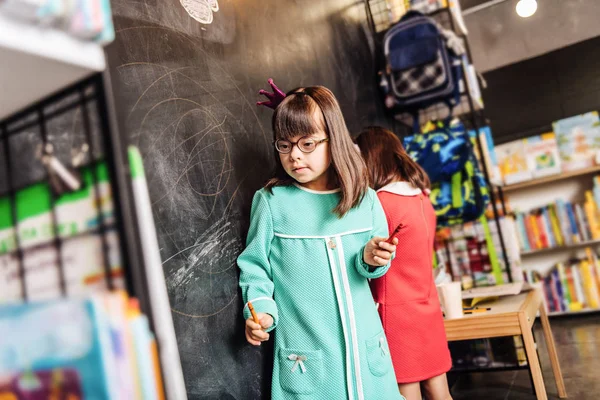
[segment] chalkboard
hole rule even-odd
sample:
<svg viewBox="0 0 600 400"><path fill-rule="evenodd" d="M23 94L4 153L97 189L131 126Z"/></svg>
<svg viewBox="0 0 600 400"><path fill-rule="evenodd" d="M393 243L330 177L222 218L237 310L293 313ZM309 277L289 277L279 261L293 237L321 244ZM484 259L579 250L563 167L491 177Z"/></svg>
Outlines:
<svg viewBox="0 0 600 400"><path fill-rule="evenodd" d="M118 84L117 103L131 143L139 146L143 155L189 399L250 399L269 398L273 347L254 348L245 342L236 259L244 246L252 195L270 175L274 155L270 125L271 111L255 105L258 89L266 88L266 80L271 77L283 88L320 84L331 88L339 99L351 131L357 133L364 125L390 124L381 107L370 47L370 37L363 3L354 1L232 0L147 0L143 1L113 0L118 62L111 62L110 69Z"/></svg>

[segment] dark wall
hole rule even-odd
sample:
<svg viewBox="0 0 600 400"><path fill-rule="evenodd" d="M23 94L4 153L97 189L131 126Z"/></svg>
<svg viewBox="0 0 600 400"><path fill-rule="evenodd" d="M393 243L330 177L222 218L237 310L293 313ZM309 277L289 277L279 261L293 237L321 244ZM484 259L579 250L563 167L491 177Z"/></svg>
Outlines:
<svg viewBox="0 0 600 400"><path fill-rule="evenodd" d="M475 65L478 70L485 72L506 66L560 49L600 35L600 25L597 17L600 13L600 2L596 0L538 0L538 9L533 16L526 18L518 17L515 8L519 0L507 0L496 3L486 0L491 6L463 17L469 32L469 40ZM470 5L461 0L464 11ZM479 0L470 0L470 4L483 2Z"/></svg>
<svg viewBox="0 0 600 400"><path fill-rule="evenodd" d="M272 136L270 125L271 111L255 105L258 90L266 87L266 80L271 77L285 90L296 86L320 84L329 87L337 95L352 133L369 124L387 124L376 88L363 1L348 0L263 0L221 0L212 24L202 25L191 18L177 0L114 0L117 60L110 67L118 82L118 106L131 143L139 146L143 154L185 378L190 399L256 399L269 397L272 356L267 345L258 350L245 343L236 259L244 245L252 195L269 176L273 157ZM185 1L199 5L202 1Z"/></svg>
<svg viewBox="0 0 600 400"><path fill-rule="evenodd" d="M495 142L502 143L519 138L550 131L552 122L556 120L595 110L600 110L600 72L598 68L600 64L600 36L535 58L485 73L488 87L483 93L486 108L485 113L490 120Z"/></svg>

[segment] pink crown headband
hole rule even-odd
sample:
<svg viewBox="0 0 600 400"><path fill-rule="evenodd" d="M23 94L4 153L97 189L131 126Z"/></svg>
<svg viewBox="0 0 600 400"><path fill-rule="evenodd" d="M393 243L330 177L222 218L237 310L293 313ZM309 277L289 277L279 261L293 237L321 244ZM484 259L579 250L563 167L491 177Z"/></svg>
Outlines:
<svg viewBox="0 0 600 400"><path fill-rule="evenodd" d="M259 90L259 95L264 95L269 100L255 103L259 106L265 106L274 110L285 98L286 94L277 87L271 77L268 82L272 89L273 93L268 92L264 90Z"/></svg>

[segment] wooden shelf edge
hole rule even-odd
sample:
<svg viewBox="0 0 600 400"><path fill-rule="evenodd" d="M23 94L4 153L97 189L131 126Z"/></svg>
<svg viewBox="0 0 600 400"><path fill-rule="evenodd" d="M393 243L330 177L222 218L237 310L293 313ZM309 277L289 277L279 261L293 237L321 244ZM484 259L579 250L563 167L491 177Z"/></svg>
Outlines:
<svg viewBox="0 0 600 400"><path fill-rule="evenodd" d="M598 172L600 173L600 165L592 167L565 172L558 174L551 175L522 182L503 186L502 188L504 192L516 191L517 190L532 187L551 182L561 181L570 178L579 176L583 176L591 174Z"/></svg>
<svg viewBox="0 0 600 400"><path fill-rule="evenodd" d="M548 316L552 317L553 316L559 316L578 315L582 315L589 314L600 313L600 308L597 309L586 309L579 311L568 311L554 312L550 312L549 311Z"/></svg>
<svg viewBox="0 0 600 400"><path fill-rule="evenodd" d="M564 251L577 249L582 247L591 246L598 244L600 244L600 239L592 240L574 244L565 246L554 247L529 251L520 253L521 257L527 257L537 255L548 254L558 252L562 252Z"/></svg>

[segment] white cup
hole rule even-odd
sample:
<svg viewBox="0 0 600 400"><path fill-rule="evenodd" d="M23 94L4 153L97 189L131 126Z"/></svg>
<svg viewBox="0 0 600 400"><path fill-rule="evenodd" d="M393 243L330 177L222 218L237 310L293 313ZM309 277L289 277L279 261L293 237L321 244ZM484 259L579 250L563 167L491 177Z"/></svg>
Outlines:
<svg viewBox="0 0 600 400"><path fill-rule="evenodd" d="M447 283L443 283L436 286L440 302L444 310L446 319L451 319L463 317L461 290L461 282L449 282Z"/></svg>

